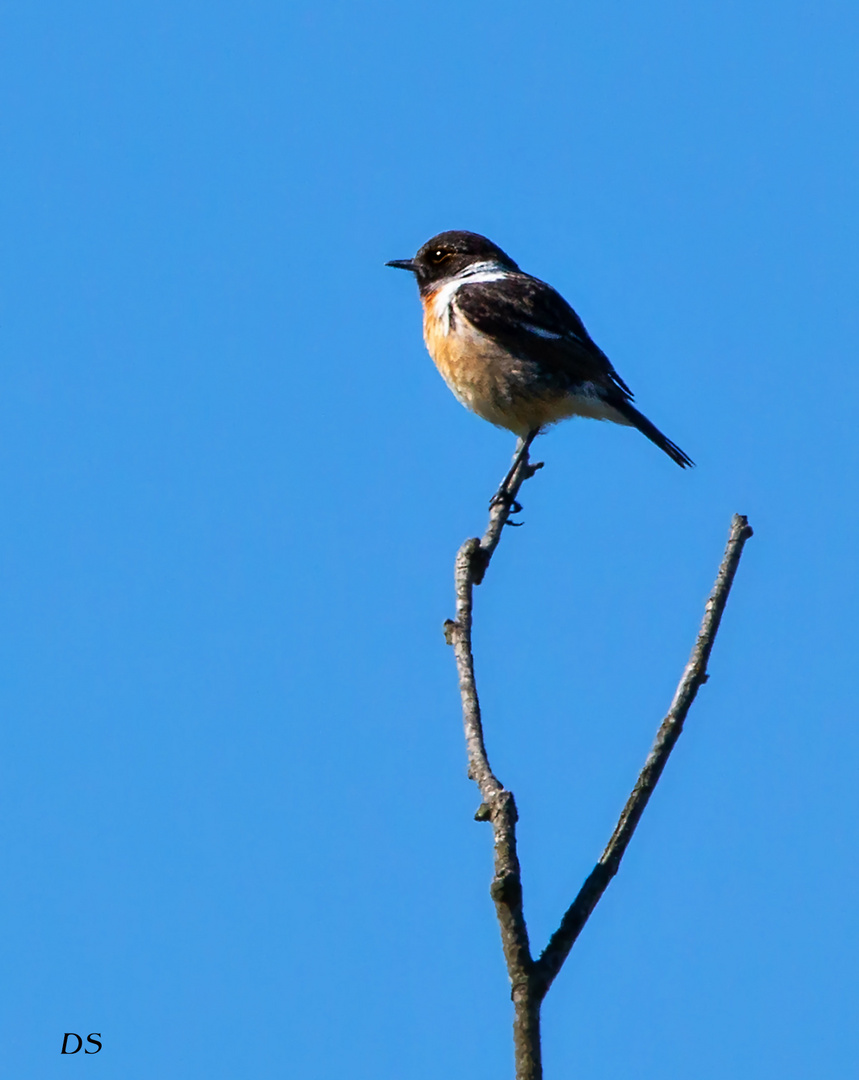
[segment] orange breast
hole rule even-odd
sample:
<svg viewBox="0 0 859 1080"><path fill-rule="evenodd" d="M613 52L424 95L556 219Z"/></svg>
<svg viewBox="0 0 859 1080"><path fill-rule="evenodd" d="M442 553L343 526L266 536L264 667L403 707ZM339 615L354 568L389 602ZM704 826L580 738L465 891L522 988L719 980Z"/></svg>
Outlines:
<svg viewBox="0 0 859 1080"><path fill-rule="evenodd" d="M424 313L423 330L428 351L448 386L462 404L489 422L521 435L574 415L607 418L601 401L561 390L553 380L543 379L539 366L511 354L491 338L479 332L457 309L453 300L451 309L440 310L436 302L440 290L423 298Z"/></svg>
<svg viewBox="0 0 859 1080"><path fill-rule="evenodd" d="M460 315L454 313L438 316L433 293L424 301L424 339L431 357L451 390L461 403L482 416L490 405L490 399L497 396L497 381L507 354L488 338L480 334Z"/></svg>

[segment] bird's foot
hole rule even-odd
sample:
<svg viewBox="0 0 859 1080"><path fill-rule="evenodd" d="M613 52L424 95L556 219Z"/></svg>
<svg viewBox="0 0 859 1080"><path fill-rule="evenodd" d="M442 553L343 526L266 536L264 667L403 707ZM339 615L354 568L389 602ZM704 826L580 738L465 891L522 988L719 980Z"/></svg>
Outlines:
<svg viewBox="0 0 859 1080"><path fill-rule="evenodd" d="M511 515L521 512L522 508L521 504L514 498L512 498L505 485L501 485L503 486L495 493L490 501L489 506L490 512L497 507L506 507Z"/></svg>
<svg viewBox="0 0 859 1080"><path fill-rule="evenodd" d="M505 479L490 501L489 506L490 511L500 506L508 508L510 514L516 514L522 512L522 505L510 494L509 487L514 473L519 463L517 462L515 467ZM540 469L544 466L544 462L526 463L523 472L523 480L529 479Z"/></svg>

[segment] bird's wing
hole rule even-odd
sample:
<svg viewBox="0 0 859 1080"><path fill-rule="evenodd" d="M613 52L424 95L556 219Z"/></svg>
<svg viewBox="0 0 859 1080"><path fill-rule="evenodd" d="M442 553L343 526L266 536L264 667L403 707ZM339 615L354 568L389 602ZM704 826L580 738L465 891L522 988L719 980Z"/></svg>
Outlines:
<svg viewBox="0 0 859 1080"><path fill-rule="evenodd" d="M594 343L576 312L551 286L527 274L511 273L495 281L464 283L457 291L454 304L460 313L480 332L492 338L513 354L539 362L548 374L574 385L584 382L592 382L605 389L620 393L627 400L632 400L632 394L601 349Z"/></svg>

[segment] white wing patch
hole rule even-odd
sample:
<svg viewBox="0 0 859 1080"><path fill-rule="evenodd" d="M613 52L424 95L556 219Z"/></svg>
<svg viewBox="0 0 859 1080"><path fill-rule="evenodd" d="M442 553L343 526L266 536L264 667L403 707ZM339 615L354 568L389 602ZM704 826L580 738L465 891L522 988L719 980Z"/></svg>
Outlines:
<svg viewBox="0 0 859 1080"><path fill-rule="evenodd" d="M558 333L537 325L521 322L518 324L523 330L545 339L560 340L569 335Z"/></svg>
<svg viewBox="0 0 859 1080"><path fill-rule="evenodd" d="M545 339L552 340L568 340L582 343L581 337L572 331L556 332L535 324L520 322L518 325L525 331Z"/></svg>

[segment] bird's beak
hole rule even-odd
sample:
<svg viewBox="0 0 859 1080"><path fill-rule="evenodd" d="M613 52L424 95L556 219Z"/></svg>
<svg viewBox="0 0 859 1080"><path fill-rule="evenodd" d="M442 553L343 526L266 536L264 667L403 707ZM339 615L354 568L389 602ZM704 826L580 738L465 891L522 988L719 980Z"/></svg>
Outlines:
<svg viewBox="0 0 859 1080"><path fill-rule="evenodd" d="M386 266L397 268L413 272L416 272L417 267L414 260L410 259L404 260L393 260L386 262Z"/></svg>

